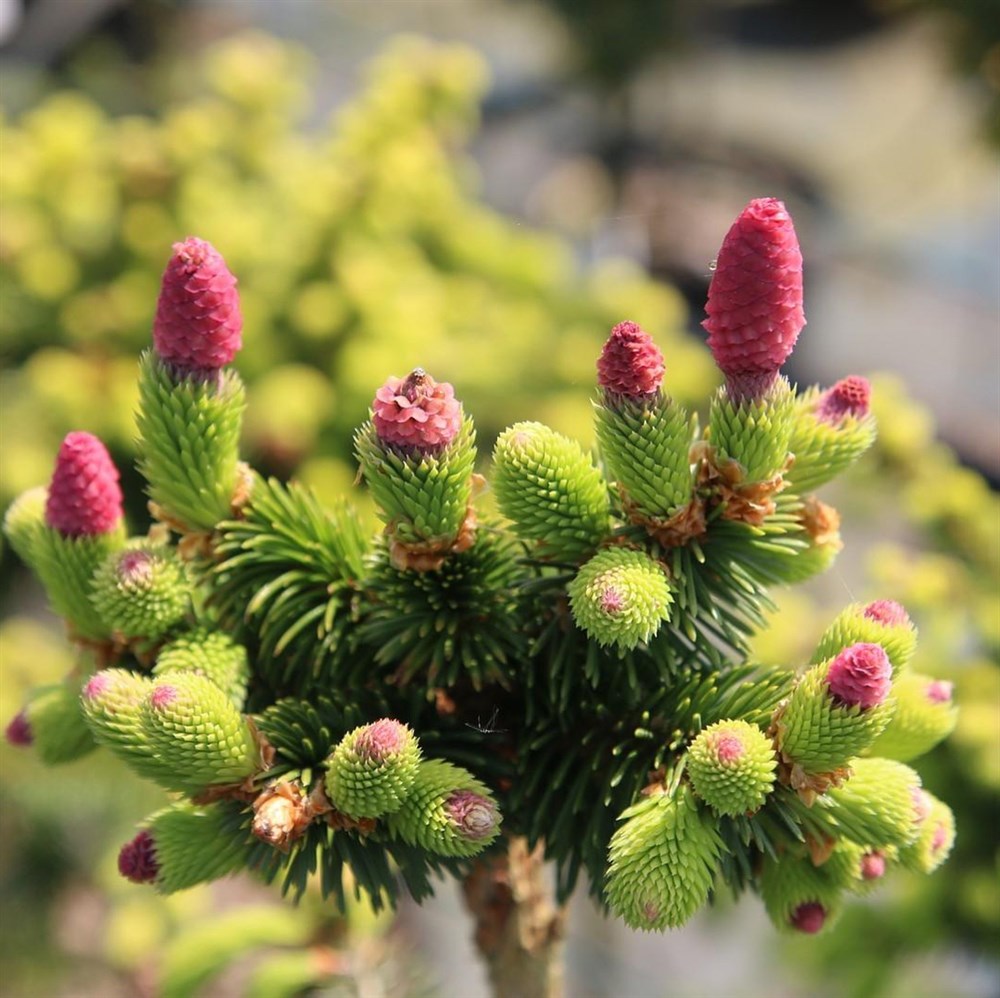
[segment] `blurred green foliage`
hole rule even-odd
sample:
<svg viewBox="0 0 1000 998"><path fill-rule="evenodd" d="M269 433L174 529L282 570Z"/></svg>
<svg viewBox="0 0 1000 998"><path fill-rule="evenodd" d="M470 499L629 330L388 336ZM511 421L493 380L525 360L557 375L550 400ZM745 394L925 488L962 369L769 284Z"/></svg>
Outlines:
<svg viewBox="0 0 1000 998"><path fill-rule="evenodd" d="M344 464L352 434L383 377L420 365L456 385L486 440L527 411L561 429L584 423L595 359L609 327L627 316L646 325L672 357L671 390L683 399L705 392L715 375L704 351L679 336L685 313L681 298L628 263L606 263L584 277L566 244L500 216L477 201L475 169L461 147L475 127L477 103L486 82L483 62L466 48L400 39L371 67L367 87L325 126L306 130L309 57L295 47L258 34L236 38L207 51L195 71L201 94L168 104L157 117L109 117L81 92L55 92L15 120L1 123L5 166L0 176L0 292L5 302L0 348L4 365L0 419L19 430L8 442L0 469L0 504L47 477L59 438L74 426L102 435L123 463L132 454L135 356L147 343L160 280L173 241L195 233L216 245L240 280L246 344L239 366L250 387L249 457L262 469L288 475L309 455L301 474L328 492L340 493L350 480Z"/></svg>

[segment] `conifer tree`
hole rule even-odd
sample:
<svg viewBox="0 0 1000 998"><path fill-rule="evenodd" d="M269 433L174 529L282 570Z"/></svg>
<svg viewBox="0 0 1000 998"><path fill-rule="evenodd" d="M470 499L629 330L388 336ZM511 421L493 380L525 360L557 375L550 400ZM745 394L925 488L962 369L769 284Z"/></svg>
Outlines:
<svg viewBox="0 0 1000 998"><path fill-rule="evenodd" d="M233 363L243 339L236 280L212 246L194 237L176 245L164 275L150 350L139 363L141 460L156 524L149 537L125 538L117 473L100 442L83 432L66 437L50 486L23 495L8 511L3 527L16 551L38 574L80 653L80 669L61 686L37 691L6 729L8 739L55 765L103 746L179 799L147 819L119 856L122 875L166 893L247 869L299 896L313 875L332 903L344 906L345 872L376 909L394 902L402 885L419 901L440 873L460 878L475 920L509 945L483 951L498 995L551 994L564 903L578 884L631 927L660 931L681 925L722 889L757 892L779 930L815 934L832 924L848 895L867 892L898 865L931 873L950 852L956 829L948 806L925 793L909 762L948 735L956 718L949 685L907 671L917 634L905 610L890 599L847 608L820 637L812 663L800 670L747 662L748 639L762 626L771 586L798 582L830 566L840 547L837 512L811 492L857 460L875 437L867 380L856 377L799 393L780 372L802 329L802 259L791 219L780 201L763 197L748 204L722 243L703 325L725 382L711 401L705 430L670 398L668 362L646 331L627 320L614 327L596 362L596 456L539 422L519 422L499 435L487 471L500 516L477 511L476 428L452 387L419 368L372 385L371 416L354 438L360 469L385 528L367 538L349 504L327 510L302 486L263 479L240 462L238 448L245 393ZM510 923L527 904L542 930L529 940L510 935ZM555 906L545 904L541 863L555 866Z"/></svg>

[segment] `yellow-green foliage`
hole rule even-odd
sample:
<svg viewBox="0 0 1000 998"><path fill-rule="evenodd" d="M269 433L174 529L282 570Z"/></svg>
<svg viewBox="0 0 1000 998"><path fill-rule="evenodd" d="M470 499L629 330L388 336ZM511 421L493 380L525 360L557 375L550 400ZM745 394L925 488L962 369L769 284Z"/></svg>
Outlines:
<svg viewBox="0 0 1000 998"><path fill-rule="evenodd" d="M80 92L55 92L17 119L0 122L5 167L0 178L0 288L5 302L0 353L13 366L0 383L0 418L19 429L5 445L0 504L47 477L58 440L76 425L97 433L123 458L132 452L136 355L148 340L160 277L173 242L194 233L215 243L240 281L247 349L239 362L256 404L248 429L251 459L290 472L314 446L347 459L345 444L386 373L404 374L417 364L458 384L486 442L505 424L537 406L538 391L550 393L542 418L563 430L586 424L590 407L579 385L592 383L596 358L610 325L627 317L643 323L665 348L671 368L671 391L683 401L706 391L714 375L706 351L678 335L684 314L679 296L625 263L605 264L586 276L577 273L568 245L506 220L477 201L474 168L461 149L476 125L477 104L486 84L483 60L466 48L401 39L371 66L366 89L323 126L305 128L310 58L296 47L261 35L245 35L211 49L188 78L198 81L198 95L167 104L156 117L111 117ZM317 479L330 481L330 469L323 465Z"/></svg>

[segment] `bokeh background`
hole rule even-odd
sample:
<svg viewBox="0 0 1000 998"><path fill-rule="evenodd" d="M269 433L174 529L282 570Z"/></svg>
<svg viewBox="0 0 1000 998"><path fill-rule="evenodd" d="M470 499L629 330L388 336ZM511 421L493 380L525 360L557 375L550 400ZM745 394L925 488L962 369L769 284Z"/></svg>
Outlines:
<svg viewBox="0 0 1000 998"><path fill-rule="evenodd" d="M611 324L630 317L654 333L667 357L669 390L689 404L702 404L717 380L699 328L712 259L731 220L751 196L781 196L794 214L806 261L808 325L789 367L801 385L861 372L874 377L880 444L831 496L843 513L847 548L834 570L808 587L778 594L779 611L755 648L759 658L791 665L804 660L828 618L847 600L886 596L905 602L922 630L918 669L955 681L962 714L956 735L920 764L927 785L956 808L960 837L951 861L931 879L901 875L821 939L779 940L754 899L719 904L682 931L652 938L630 933L580 901L569 920L567 995L756 998L993 998L1000 993L1000 895L996 828L1000 813L1000 506L994 488L1000 476L1000 5L988 0L278 0L0 0L0 510L23 489L46 481L60 437L75 427L102 435L122 468L131 468L136 354L147 343L160 275L173 241L194 233L215 243L240 279L246 324L240 368L251 388L244 450L259 469L304 480L332 503L353 487L350 435L383 377L419 364L454 384L477 420L484 449L508 422L533 417L589 442L593 363ZM116 877L115 851L160 797L105 756L45 772L28 753L0 745L0 994L11 996L461 996L485 994L458 901L449 887L427 906L376 919L360 904L342 920L313 897L294 911L254 883L238 879L162 901ZM59 678L72 662L35 584L5 550L0 563L0 710L12 716L27 687ZM146 522L140 481L124 474L133 529Z"/></svg>

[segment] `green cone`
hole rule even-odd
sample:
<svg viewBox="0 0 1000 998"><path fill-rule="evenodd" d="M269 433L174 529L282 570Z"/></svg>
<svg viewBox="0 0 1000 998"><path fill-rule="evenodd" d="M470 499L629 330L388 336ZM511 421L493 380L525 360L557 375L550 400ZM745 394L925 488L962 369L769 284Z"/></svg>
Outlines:
<svg viewBox="0 0 1000 998"><path fill-rule="evenodd" d="M177 804L153 814L147 821L147 828L123 848L119 856L119 870L128 878L138 882L152 882L158 893L169 894L223 877L244 867L248 857L248 847L243 835L234 832L224 810L217 807L197 807L186 804Z"/></svg>
<svg viewBox="0 0 1000 998"><path fill-rule="evenodd" d="M70 762L86 755L97 747L80 709L77 690L64 683L38 688L31 692L22 713L30 728L33 746L41 762L49 767Z"/></svg>
<svg viewBox="0 0 1000 998"><path fill-rule="evenodd" d="M794 463L786 476L791 490L801 495L811 492L839 475L865 453L875 441L877 430L875 418L870 413L860 418L853 415L846 415L836 423L817 419L816 408L822 390L815 386L801 394L797 399L788 447L794 456Z"/></svg>
<svg viewBox="0 0 1000 998"><path fill-rule="evenodd" d="M68 537L47 526L32 535L32 565L44 587L54 612L66 620L75 636L92 641L104 641L110 637L110 631L89 599L91 581L96 570L113 552L121 548L125 541L124 528L120 526L109 533Z"/></svg>
<svg viewBox="0 0 1000 998"><path fill-rule="evenodd" d="M149 495L169 521L190 531L213 529L218 522L230 518L239 483L238 448L246 393L238 374L230 368L219 372L217 381L175 377L151 350L146 352L140 362L140 405L137 417L139 435L140 470L149 483Z"/></svg>
<svg viewBox="0 0 1000 998"><path fill-rule="evenodd" d="M180 622L189 609L191 584L184 567L173 548L139 540L110 555L98 568L92 580L91 599L106 626L112 631L128 638L158 639Z"/></svg>
<svg viewBox="0 0 1000 998"><path fill-rule="evenodd" d="M93 675L83 687L80 697L80 709L95 741L108 749L140 775L160 782L169 772L158 759L148 738L143 731L140 717L143 702L151 693L153 684L147 677L124 669L105 669Z"/></svg>
<svg viewBox="0 0 1000 998"><path fill-rule="evenodd" d="M681 786L673 797L663 794L643 799L625 811L620 818L623 822L611 839L605 895L610 908L631 927L647 931L678 927L688 921L706 901L714 881L721 848L721 840L709 815L699 810L689 787Z"/></svg>
<svg viewBox="0 0 1000 998"><path fill-rule="evenodd" d="M835 921L841 910L842 889L834 870L827 869L826 864L816 868L808 856L800 857L787 853L778 859L766 858L759 879L760 892L770 919L779 930L814 934L827 928Z"/></svg>
<svg viewBox="0 0 1000 998"><path fill-rule="evenodd" d="M835 805L832 813L840 826L851 840L869 848L899 847L907 845L916 838L919 829L914 802L915 796L920 788L920 777L906 765L895 761L879 758L859 758L851 761L851 776L844 784L828 792L828 799Z"/></svg>
<svg viewBox="0 0 1000 998"><path fill-rule="evenodd" d="M693 492L693 479L690 452L692 436L688 414L681 405L657 392L655 396L646 400L633 400L618 396L613 402L606 399L595 403L595 427L602 457L609 474L623 492L625 500L642 516L653 519L665 519L689 502Z"/></svg>
<svg viewBox="0 0 1000 998"><path fill-rule="evenodd" d="M8 508L3 521L3 531L15 552L23 563L35 570L35 560L34 547L38 534L45 529L45 509L48 492L43 485L28 490L19 495Z"/></svg>
<svg viewBox="0 0 1000 998"><path fill-rule="evenodd" d="M869 748L871 755L907 762L926 753L948 736L956 727L958 712L951 699L951 685L916 673L904 672L893 684L893 692L897 705L895 713L889 724Z"/></svg>
<svg viewBox="0 0 1000 998"><path fill-rule="evenodd" d="M822 635L812 660L815 663L831 658L844 648L860 642L880 644L884 649L893 667L893 679L897 677L909 662L915 652L917 641L917 631L903 608L892 601L880 600L869 604L854 603L848 606L838 615Z"/></svg>
<svg viewBox="0 0 1000 998"><path fill-rule="evenodd" d="M594 550L610 530L610 504L606 485L600 472L577 443L536 422L521 422L510 427L499 436L494 452L494 487L500 512L514 523L515 533L526 540L538 542L538 552L544 556L572 561L580 560Z"/></svg>
<svg viewBox="0 0 1000 998"><path fill-rule="evenodd" d="M720 389L712 399L710 414L710 440L716 452L716 460L720 463L733 459L742 466L744 473L740 485L769 481L784 468L789 452L789 442L795 409L795 396L785 377L779 377L771 390L760 399L733 404L725 388Z"/></svg>
<svg viewBox="0 0 1000 998"><path fill-rule="evenodd" d="M777 761L771 740L758 728L742 720L722 720L703 730L692 743L687 754L687 771L696 794L708 803L717 814L733 816L758 811L773 788Z"/></svg>
<svg viewBox="0 0 1000 998"><path fill-rule="evenodd" d="M890 721L895 703L890 699L879 705L865 709L859 706L841 706L832 698L827 682L828 662L807 669L796 685L778 721L777 744L784 758L810 774L826 774L842 767L854 756L868 749Z"/></svg>
<svg viewBox="0 0 1000 998"><path fill-rule="evenodd" d="M389 828L405 842L442 856L465 857L476 855L492 843L499 833L501 817L495 801L487 787L463 769L439 759L420 762L413 786L399 810L388 817Z"/></svg>
<svg viewBox="0 0 1000 998"><path fill-rule="evenodd" d="M160 650L152 674L158 677L174 673L194 673L209 679L224 692L237 709L241 708L245 700L250 671L245 647L235 642L225 633L204 628L200 628L176 638Z"/></svg>
<svg viewBox="0 0 1000 998"><path fill-rule="evenodd" d="M355 450L365 478L382 519L390 528L397 539L408 544L435 542L447 544L457 537L466 519L472 492L472 475L476 458L475 433L472 418L463 415L461 428L449 445L439 454L406 454L379 441L371 419L363 425L355 437Z"/></svg>
<svg viewBox="0 0 1000 998"><path fill-rule="evenodd" d="M629 650L653 637L668 618L672 599L664 568L642 551L621 548L609 548L599 552L582 566L568 588L572 613L577 625L602 646L615 645L621 650Z"/></svg>
<svg viewBox="0 0 1000 998"><path fill-rule="evenodd" d="M328 797L338 811L352 818L378 818L398 811L413 789L421 756L419 744L410 728L395 720L384 719L356 728L344 736L329 759L325 785Z"/></svg>
<svg viewBox="0 0 1000 998"><path fill-rule="evenodd" d="M209 786L239 783L261 769L259 749L246 719L240 715L222 690L205 677L192 673L175 673L159 677L142 705L140 717L143 731L167 773L158 781L170 788L194 793Z"/></svg>
<svg viewBox="0 0 1000 998"><path fill-rule="evenodd" d="M933 872L945 862L953 848L956 832L954 815L949 806L933 795L925 791L921 791L921 815L918 833L913 842L900 850L900 859L903 865L912 870L928 874Z"/></svg>

